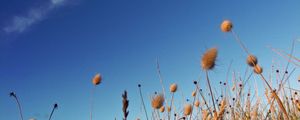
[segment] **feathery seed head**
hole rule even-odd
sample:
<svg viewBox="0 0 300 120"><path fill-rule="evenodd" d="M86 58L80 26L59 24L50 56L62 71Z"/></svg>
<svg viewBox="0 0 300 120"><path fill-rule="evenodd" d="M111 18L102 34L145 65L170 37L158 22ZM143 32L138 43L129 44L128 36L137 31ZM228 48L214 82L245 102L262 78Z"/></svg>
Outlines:
<svg viewBox="0 0 300 120"><path fill-rule="evenodd" d="M263 71L262 67L257 64L258 65L255 65L253 69L256 74L261 74Z"/></svg>
<svg viewBox="0 0 300 120"><path fill-rule="evenodd" d="M256 57L253 55L248 55L247 59L247 63L250 67L254 67L257 63L258 62Z"/></svg>
<svg viewBox="0 0 300 120"><path fill-rule="evenodd" d="M165 107L163 106L161 107L160 108L160 112L162 112L162 114L165 110Z"/></svg>
<svg viewBox="0 0 300 120"><path fill-rule="evenodd" d="M230 23L232 22L228 20L224 20L221 25L220 27L222 32L230 32L233 27L232 23Z"/></svg>
<svg viewBox="0 0 300 120"><path fill-rule="evenodd" d="M163 106L164 102L164 100L165 100L163 95L161 94L155 94L153 98L152 99L151 104L154 109L159 109Z"/></svg>
<svg viewBox="0 0 300 120"><path fill-rule="evenodd" d="M216 59L217 57L217 48L210 48L210 49L206 51L202 57L201 65L204 70L209 70L214 68Z"/></svg>

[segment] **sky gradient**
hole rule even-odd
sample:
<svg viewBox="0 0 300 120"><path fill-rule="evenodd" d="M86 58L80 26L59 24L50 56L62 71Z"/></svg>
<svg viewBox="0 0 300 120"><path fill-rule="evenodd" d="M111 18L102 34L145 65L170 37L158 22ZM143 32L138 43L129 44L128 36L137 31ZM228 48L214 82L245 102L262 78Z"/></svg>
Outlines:
<svg viewBox="0 0 300 120"><path fill-rule="evenodd" d="M91 91L93 87L91 80L96 73L101 73L104 81L96 87L94 113L94 119L101 120L122 119L122 100L121 95L124 90L128 90L129 106L129 120L134 119L138 117L144 119L144 115L141 109L141 102L139 97L137 84L141 84L149 115L151 110L149 98L155 91L162 91L156 69L156 60L158 57L166 90L171 83L177 83L179 86L178 103L181 99L181 95L189 99L193 86L193 80L199 80L202 87L206 86L200 64L200 59L205 50L212 47L218 47L219 53L216 68L210 73L215 89L220 81L224 81L229 64L233 61L232 70L243 75L247 67L245 63L246 55L234 40L232 34L220 32L220 23L225 19L231 20L234 25L234 30L240 37L250 51L258 57L259 61L265 69L266 75L270 70L272 60L277 62L282 69L286 61L268 49L267 45L289 51L292 41L300 37L300 1L284 1L279 2L269 1L242 1L236 0L230 1L173 0L67 0L1 0L0 6L0 120L19 120L17 107L13 99L8 96L9 92L15 91L19 98L23 107L25 120L32 118L39 120L47 119L51 111L53 103L57 102L60 106L53 116L53 120L85 120L89 119ZM299 41L295 48L295 56L299 56ZM300 71L296 70L292 81L296 79ZM257 84L263 84L257 76ZM295 83L291 87L300 88ZM254 84L253 80L250 84Z"/></svg>

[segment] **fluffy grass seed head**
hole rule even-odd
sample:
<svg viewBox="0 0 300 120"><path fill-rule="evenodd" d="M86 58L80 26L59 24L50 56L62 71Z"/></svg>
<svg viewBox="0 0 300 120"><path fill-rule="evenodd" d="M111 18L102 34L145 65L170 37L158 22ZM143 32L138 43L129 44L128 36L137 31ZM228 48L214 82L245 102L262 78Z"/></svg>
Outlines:
<svg viewBox="0 0 300 120"><path fill-rule="evenodd" d="M253 55L248 55L247 59L247 63L250 67L254 67L258 62L257 58Z"/></svg>
<svg viewBox="0 0 300 120"><path fill-rule="evenodd" d="M193 91L192 94L193 97L197 96L196 95L196 91Z"/></svg>
<svg viewBox="0 0 300 120"><path fill-rule="evenodd" d="M160 108L160 112L162 112L162 114L165 110L165 107L163 106L161 107Z"/></svg>
<svg viewBox="0 0 300 120"><path fill-rule="evenodd" d="M102 78L101 74L97 73L92 80L92 83L95 85L99 85L101 83L102 79Z"/></svg>
<svg viewBox="0 0 300 120"><path fill-rule="evenodd" d="M232 22L228 20L224 20L221 24L221 26L220 27L222 32L230 32L233 27L232 23L230 23Z"/></svg>
<svg viewBox="0 0 300 120"><path fill-rule="evenodd" d="M164 104L164 100L165 100L163 95L161 94L157 94L153 96L155 97L152 98L151 104L154 109L160 109L163 105Z"/></svg>
<svg viewBox="0 0 300 120"><path fill-rule="evenodd" d="M217 57L217 48L210 48L210 49L206 51L202 57L201 65L204 70L209 70L214 68L216 59Z"/></svg>
<svg viewBox="0 0 300 120"><path fill-rule="evenodd" d="M192 105L190 104L186 104L184 107L184 115L186 116L191 114L192 109Z"/></svg>
<svg viewBox="0 0 300 120"><path fill-rule="evenodd" d="M199 107L200 103L199 99L198 101L197 99L194 104L196 107Z"/></svg>
<svg viewBox="0 0 300 120"><path fill-rule="evenodd" d="M256 74L261 74L263 71L262 67L257 64L258 65L255 65L253 69Z"/></svg>
<svg viewBox="0 0 300 120"><path fill-rule="evenodd" d="M174 84L171 84L170 88L170 92L172 92L173 93L177 91L177 84L173 83Z"/></svg>

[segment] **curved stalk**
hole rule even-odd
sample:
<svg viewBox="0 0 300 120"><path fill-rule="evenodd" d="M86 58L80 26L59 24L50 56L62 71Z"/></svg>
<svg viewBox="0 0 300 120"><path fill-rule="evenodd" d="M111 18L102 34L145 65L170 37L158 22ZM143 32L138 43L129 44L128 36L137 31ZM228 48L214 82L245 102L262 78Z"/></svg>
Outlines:
<svg viewBox="0 0 300 120"><path fill-rule="evenodd" d="M141 89L141 85L139 83L138 88L139 86L139 92L143 106L146 117L147 120L148 120L148 117L145 105L142 94Z"/></svg>
<svg viewBox="0 0 300 120"><path fill-rule="evenodd" d="M13 97L15 99L18 106L19 112L21 119L21 120L25 120L23 118L22 109L19 101L18 98L14 92L11 92L10 95L10 97Z"/></svg>

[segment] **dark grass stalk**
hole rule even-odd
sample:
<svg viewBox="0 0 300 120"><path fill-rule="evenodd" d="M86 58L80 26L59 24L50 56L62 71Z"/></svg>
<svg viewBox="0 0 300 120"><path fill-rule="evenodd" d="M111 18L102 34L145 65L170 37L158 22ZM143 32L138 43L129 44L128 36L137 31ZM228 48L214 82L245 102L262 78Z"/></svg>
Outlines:
<svg viewBox="0 0 300 120"><path fill-rule="evenodd" d="M216 109L214 99L213 93L211 88L210 81L208 75L208 71L206 70L205 69L206 77L209 89L211 96L214 108L214 111L212 112L216 112Z"/></svg>
<svg viewBox="0 0 300 120"><path fill-rule="evenodd" d="M58 104L56 102L53 106L53 108L49 117L49 120L51 120L52 117L55 110L56 109L58 108Z"/></svg>
<svg viewBox="0 0 300 120"><path fill-rule="evenodd" d="M22 112L22 110L19 100L17 96L14 92L11 92L10 95L10 97L13 97L16 101L19 111L19 112L21 119L22 120L24 120Z"/></svg>
<svg viewBox="0 0 300 120"><path fill-rule="evenodd" d="M143 98L141 89L141 85L139 83L138 88L139 86L139 92L143 106L144 111L146 116L146 119L148 120L148 117L145 105Z"/></svg>
<svg viewBox="0 0 300 120"><path fill-rule="evenodd" d="M127 120L127 118L129 113L128 109L127 111L129 105L129 101L127 97L127 92L126 89L122 95L123 101L122 99L123 108L122 106L123 116L123 120Z"/></svg>
<svg viewBox="0 0 300 120"><path fill-rule="evenodd" d="M190 120L192 120L193 111L196 98L197 94L197 82L195 80L194 83L196 85L196 89L195 92L196 90L196 95L192 97L195 97L193 99L192 108L190 116Z"/></svg>

